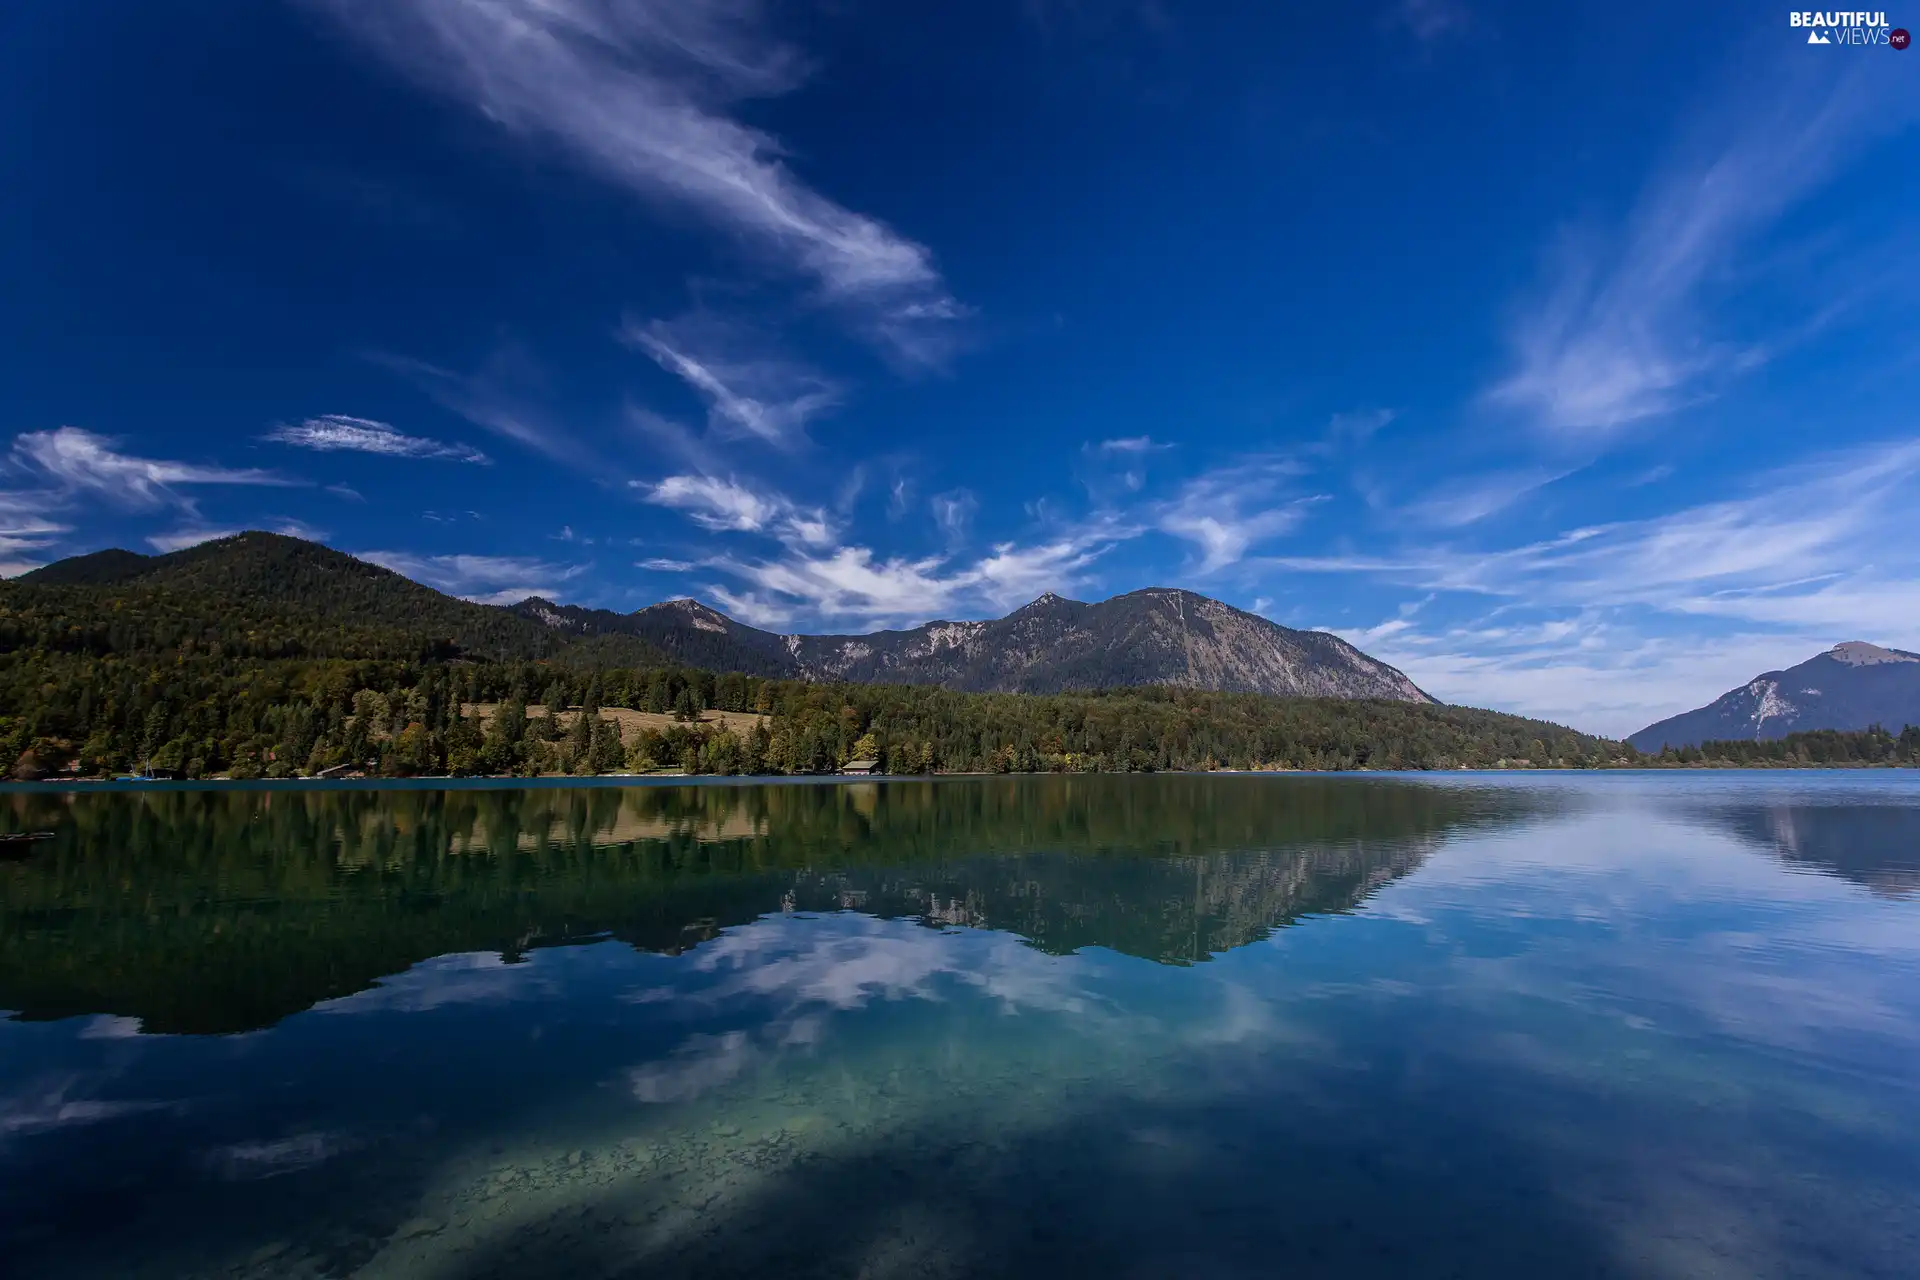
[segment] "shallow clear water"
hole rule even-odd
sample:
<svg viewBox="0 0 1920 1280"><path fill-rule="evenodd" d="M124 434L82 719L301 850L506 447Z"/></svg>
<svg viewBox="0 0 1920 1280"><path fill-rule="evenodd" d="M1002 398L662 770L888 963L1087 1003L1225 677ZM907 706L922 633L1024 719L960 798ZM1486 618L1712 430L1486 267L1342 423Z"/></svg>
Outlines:
<svg viewBox="0 0 1920 1280"><path fill-rule="evenodd" d="M1 867L0 1048L0 1252L10 1276L960 1276L1913 1276L1920 1236L1920 780L1906 775L1765 773L1441 778L1196 777L1029 779L770 786L8 794L10 829L53 827L59 836Z"/></svg>

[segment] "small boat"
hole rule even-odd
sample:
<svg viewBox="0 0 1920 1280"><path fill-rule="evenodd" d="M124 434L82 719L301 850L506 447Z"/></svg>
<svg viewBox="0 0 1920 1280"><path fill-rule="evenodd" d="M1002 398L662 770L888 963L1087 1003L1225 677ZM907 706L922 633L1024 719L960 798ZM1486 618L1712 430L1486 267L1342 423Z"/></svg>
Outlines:
<svg viewBox="0 0 1920 1280"><path fill-rule="evenodd" d="M155 770L149 760L144 769L138 769L131 773L117 776L113 781L122 782L150 782L175 780L175 771L165 769Z"/></svg>

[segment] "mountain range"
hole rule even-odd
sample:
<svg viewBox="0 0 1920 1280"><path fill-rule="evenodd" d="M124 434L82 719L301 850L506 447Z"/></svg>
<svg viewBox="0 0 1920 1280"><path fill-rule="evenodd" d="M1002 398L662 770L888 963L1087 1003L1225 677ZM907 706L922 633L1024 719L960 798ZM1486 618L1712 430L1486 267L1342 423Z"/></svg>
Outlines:
<svg viewBox="0 0 1920 1280"><path fill-rule="evenodd" d="M1791 733L1818 729L1859 730L1879 724L1896 733L1909 724L1920 724L1920 654L1850 640L1786 670L1766 672L1703 707L1654 723L1626 740L1641 752L1657 752L1666 747L1694 746L1709 740L1763 740L1784 738Z"/></svg>
<svg viewBox="0 0 1920 1280"><path fill-rule="evenodd" d="M1150 587L1091 604L1047 594L1003 618L983 621L934 621L912 629L849 635L776 634L747 626L694 599L673 600L625 614L563 606L535 598L511 607L513 612L573 636L630 635L645 640L689 665L808 680L936 685L963 692L1053 693L1069 689L1158 685L1283 695L1376 698L1425 703L1435 702L1402 673L1329 633L1290 629L1193 592Z"/></svg>
<svg viewBox="0 0 1920 1280"><path fill-rule="evenodd" d="M625 614L531 598L509 606L479 604L448 596L387 569L306 540L256 530L155 557L115 548L66 559L24 574L5 587L10 645L73 644L75 634L123 632L133 616L178 636L217 618L263 652L328 656L458 656L632 665L672 662L713 670L822 681L934 685L965 692L1055 693L1067 690L1160 685L1222 691L1436 703L1402 673L1327 632L1290 629L1190 591L1150 587L1091 604L1048 594L998 620L931 622L916 628L859 635L776 634L745 625L696 600L673 600Z"/></svg>

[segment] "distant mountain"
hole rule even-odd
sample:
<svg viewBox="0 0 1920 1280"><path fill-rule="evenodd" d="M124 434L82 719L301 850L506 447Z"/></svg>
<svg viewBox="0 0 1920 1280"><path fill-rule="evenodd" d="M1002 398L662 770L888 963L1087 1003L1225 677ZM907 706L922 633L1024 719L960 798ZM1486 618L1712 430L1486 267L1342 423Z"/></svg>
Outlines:
<svg viewBox="0 0 1920 1280"><path fill-rule="evenodd" d="M629 613L557 604L535 596L510 607L512 612L569 637L623 636L642 641L674 661L703 669L739 672L773 678L796 678L803 674L784 637L746 626L697 601L686 599L663 602Z"/></svg>
<svg viewBox="0 0 1920 1280"><path fill-rule="evenodd" d="M1091 604L1047 594L1001 620L937 621L913 629L858 635L782 635L747 626L696 600L669 601L625 614L530 598L507 608L460 600L323 545L272 533L248 532L157 557L116 549L58 561L0 586L0 647L83 648L94 652L168 649L184 637L234 653L273 656L534 658L581 664L656 665L671 662L712 670L821 681L938 685L955 691L1049 693L1067 690L1160 685L1219 691L1433 703L1407 676L1328 633L1290 629L1192 592L1152 587Z"/></svg>
<svg viewBox="0 0 1920 1280"><path fill-rule="evenodd" d="M1663 720L1630 736L1629 743L1643 752L1657 752L1667 746L1692 746L1708 740L1779 739L1793 732L1819 729L1858 730L1879 724L1896 733L1909 724L1920 724L1920 655L1852 640L1786 670L1765 673L1702 708Z"/></svg>
<svg viewBox="0 0 1920 1280"><path fill-rule="evenodd" d="M638 637L691 665L813 680L936 685L957 691L1047 693L1078 689L1158 685L1294 696L1373 698L1422 703L1435 702L1403 674L1327 632L1292 630L1190 591L1152 587L1091 604L1047 594L1002 619L984 621L937 621L909 630L853 635L780 635L748 627L695 600L676 600L626 614L578 609L531 598L513 610L569 634L617 633Z"/></svg>

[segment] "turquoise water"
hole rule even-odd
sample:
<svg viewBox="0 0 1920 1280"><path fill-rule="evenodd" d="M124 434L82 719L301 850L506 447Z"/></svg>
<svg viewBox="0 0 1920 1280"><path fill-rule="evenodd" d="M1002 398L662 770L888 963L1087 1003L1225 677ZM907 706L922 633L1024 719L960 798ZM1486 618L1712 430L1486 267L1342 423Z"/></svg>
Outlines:
<svg viewBox="0 0 1920 1280"><path fill-rule="evenodd" d="M0 872L0 1085L0 1253L11 1276L1437 1276L1912 1276L1920 1237L1920 780L1905 774L1760 773L1437 778L1180 777L962 780L793 786L8 794L9 825L59 833Z"/></svg>

